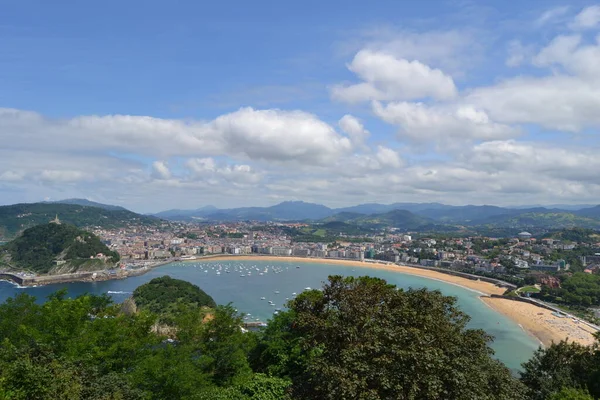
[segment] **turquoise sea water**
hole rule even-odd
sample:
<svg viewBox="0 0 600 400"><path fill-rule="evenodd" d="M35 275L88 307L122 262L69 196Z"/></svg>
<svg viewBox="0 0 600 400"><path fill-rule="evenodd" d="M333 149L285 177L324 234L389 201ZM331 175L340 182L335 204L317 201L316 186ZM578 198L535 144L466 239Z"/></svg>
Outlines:
<svg viewBox="0 0 600 400"><path fill-rule="evenodd" d="M251 314L248 319L266 321L272 316L276 308L284 308L286 297L291 298L293 293L299 293L306 287L319 288L329 275L376 276L403 288L417 288L426 287L457 298L459 307L472 317L469 327L483 329L495 337L492 347L496 352L496 357L513 370L519 369L521 363L530 358L540 343L527 334L514 322L491 309L480 300L477 293L448 283L396 272L320 263L297 263L290 261L216 261L174 263L157 268L142 276L104 282L59 284L32 288L19 288L7 282L0 282L0 303L17 294L24 292L37 297L41 302L52 292L66 287L70 296L76 296L87 292L95 294L109 293L117 303L127 298L135 288L156 277L166 275L191 282L199 286L209 294L220 304L232 303L241 312ZM276 304L271 307L269 300Z"/></svg>

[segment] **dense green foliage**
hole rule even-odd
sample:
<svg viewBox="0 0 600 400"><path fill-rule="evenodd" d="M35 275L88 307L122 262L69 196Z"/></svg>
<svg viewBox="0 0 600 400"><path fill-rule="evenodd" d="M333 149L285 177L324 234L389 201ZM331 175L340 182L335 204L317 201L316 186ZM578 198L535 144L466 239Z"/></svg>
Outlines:
<svg viewBox="0 0 600 400"><path fill-rule="evenodd" d="M74 262L74 270L84 264L75 262L79 260L89 262L90 258L100 253L110 258L106 261L111 265L119 260L119 254L108 249L96 235L71 225L47 223L27 229L17 238L0 248L0 255L9 256L11 266L16 269L24 269L40 273L47 273L54 267L53 262L57 259L69 262ZM98 267L106 267L105 263L98 263Z"/></svg>
<svg viewBox="0 0 600 400"><path fill-rule="evenodd" d="M178 321L177 343L170 343L150 329L157 317L145 311L130 315L122 313L119 306L110 304L110 298L85 295L74 299L66 299L63 293L56 293L43 305L36 304L33 297L23 294L0 305L0 399L23 400L68 399L124 399L139 400L188 399L267 400L284 399L288 381L253 373L248 364L248 353L255 343L254 336L245 334L240 330L241 318L230 306L218 306L210 321L203 322L200 313L189 313Z"/></svg>
<svg viewBox="0 0 600 400"><path fill-rule="evenodd" d="M563 241L569 241L577 243L596 243L600 240L598 231L590 229L580 228L574 228L570 229L564 229L556 231L546 233L540 238L551 238Z"/></svg>
<svg viewBox="0 0 600 400"><path fill-rule="evenodd" d="M594 400L587 391L580 389L572 388L568 388L566 387L555 393L548 398L551 400Z"/></svg>
<svg viewBox="0 0 600 400"><path fill-rule="evenodd" d="M546 286L543 287L542 291L538 296L544 300L571 305L577 305L587 307L600 305L600 275L589 274L581 272L577 272L571 276L565 277L561 284L561 288L553 288Z"/></svg>
<svg viewBox="0 0 600 400"><path fill-rule="evenodd" d="M174 341L155 331L157 317L147 305L136 312L124 312L125 306L111 304L110 297L85 295L69 300L62 291L50 296L45 304L38 304L32 296L22 294L0 305L0 400L88 399L179 400L412 399L474 399L586 400L600 396L600 348L562 342L540 351L527 363L521 379L514 378L506 367L491 357L490 337L480 330L466 329L469 317L456 308L455 299L422 289L405 291L374 277L346 278L333 275L321 290L305 291L289 303L289 310L276 316L262 333L242 332L242 317L230 306L217 306L209 312L196 306L185 308L173 316ZM185 298L200 306L197 288L163 276L142 287L143 297L153 291L162 293L150 298L150 304L182 304Z"/></svg>
<svg viewBox="0 0 600 400"><path fill-rule="evenodd" d="M156 225L161 221L153 217L143 216L124 209L109 210L101 208L71 204L45 203L24 203L7 206L0 206L0 238L12 238L25 229L41 224L47 223L58 215L62 222L80 227L86 227L97 226L109 229L123 227L133 224Z"/></svg>
<svg viewBox="0 0 600 400"><path fill-rule="evenodd" d="M425 290L400 290L380 279L366 277L358 278L333 276L321 291L305 291L289 304L290 310L275 317L267 329L257 348L253 363L257 370L291 379L294 397L302 399L514 399L523 398L524 388L501 363L492 359L493 353L487 343L492 339L482 331L465 329L469 317L456 308L455 299Z"/></svg>
<svg viewBox="0 0 600 400"><path fill-rule="evenodd" d="M568 342L563 341L546 349L540 349L534 354L533 358L523 365L522 381L527 385L530 391L529 395L532 400L559 399L586 399L586 397L567 397L570 391L572 396L576 395L571 391L564 388L578 388L588 392L594 398L600 398L600 349L597 344L593 347L586 347L573 342Z"/></svg>
<svg viewBox="0 0 600 400"><path fill-rule="evenodd" d="M173 321L173 318L192 309L204 307L215 307L216 304L212 297L207 294L197 286L185 281L172 278L168 276L156 278L134 290L133 297L136 305L141 309L146 309L161 316L164 321Z"/></svg>

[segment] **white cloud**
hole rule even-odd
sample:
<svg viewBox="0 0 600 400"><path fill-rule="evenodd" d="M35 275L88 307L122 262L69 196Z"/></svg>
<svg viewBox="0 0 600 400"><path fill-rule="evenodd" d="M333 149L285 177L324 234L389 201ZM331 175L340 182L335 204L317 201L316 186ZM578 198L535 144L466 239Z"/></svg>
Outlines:
<svg viewBox="0 0 600 400"><path fill-rule="evenodd" d="M336 85L331 88L331 94L334 99L350 103L355 103L372 100L379 100L384 101L418 99L429 97L442 100L452 99L457 93L453 79L440 70L432 68L416 60L412 61L397 58L389 54L367 50L361 50L355 56L348 68L364 81L358 84L346 85Z"/></svg>
<svg viewBox="0 0 600 400"><path fill-rule="evenodd" d="M386 167L399 168L403 166L403 162L397 152L389 148L383 146L379 146L376 154L376 158L382 166Z"/></svg>
<svg viewBox="0 0 600 400"><path fill-rule="evenodd" d="M171 172L168 167L165 161L156 161L152 163L152 176L156 178L157 179L170 179L171 177Z"/></svg>
<svg viewBox="0 0 600 400"><path fill-rule="evenodd" d="M190 159L186 161L186 167L190 169L193 173L197 175L201 175L208 172L216 172L217 168L216 162L211 158L196 158L194 159Z"/></svg>
<svg viewBox="0 0 600 400"><path fill-rule="evenodd" d="M540 66L547 66L560 65L568 72L590 81L600 81L600 76L598 66L600 63L600 35L596 39L596 43L592 45L581 45L582 39L581 35L559 35L547 46L540 51L533 60L535 65Z"/></svg>
<svg viewBox="0 0 600 400"><path fill-rule="evenodd" d="M581 30L595 28L600 25L600 5L593 5L583 9L579 14L577 14L570 26L573 29Z"/></svg>
<svg viewBox="0 0 600 400"><path fill-rule="evenodd" d="M22 181L25 177L25 176L24 172L20 171L7 170L0 173L0 181L9 182L17 182Z"/></svg>
<svg viewBox="0 0 600 400"><path fill-rule="evenodd" d="M141 116L114 115L104 116L82 116L67 120L48 119L36 113L11 109L0 109L0 133L7 148L29 149L93 151L108 150L140 153L165 158L180 155L227 155L244 156L252 159L285 162L312 163L325 163L351 150L351 142L336 132L332 127L311 114L302 111L258 110L243 108L235 112L223 115L210 122L172 120Z"/></svg>
<svg viewBox="0 0 600 400"><path fill-rule="evenodd" d="M535 77L523 77L508 79L492 86L476 88L467 96L465 101L487 112L492 119L502 123L537 124L545 128L570 132L578 132L586 128L600 126L600 84L586 81L575 77L557 75L539 78Z"/></svg>
<svg viewBox="0 0 600 400"><path fill-rule="evenodd" d="M569 8L568 6L558 6L560 7L555 7L548 10L541 14L539 18L533 23L538 27L551 23L556 22L556 20L564 16L568 12Z"/></svg>
<svg viewBox="0 0 600 400"><path fill-rule="evenodd" d="M70 170L65 170L45 169L39 173L38 178L43 181L53 182L60 183L64 183L75 182L83 180L87 178L86 174L80 171Z"/></svg>
<svg viewBox="0 0 600 400"><path fill-rule="evenodd" d="M212 135L221 137L225 145L221 151L225 153L243 154L252 159L282 161L295 161L317 163L326 163L351 149L351 142L346 138L341 136L330 126L311 114L302 111L256 110L249 108L243 108L236 112L219 117L210 124Z"/></svg>
<svg viewBox="0 0 600 400"><path fill-rule="evenodd" d="M232 183L238 185L245 185L256 184L260 182L262 178L261 174L248 165L227 165L219 166L217 162L211 158L193 158L186 161L185 166L190 171L192 180L197 181L205 181L213 184L217 184L225 182Z"/></svg>
<svg viewBox="0 0 600 400"><path fill-rule="evenodd" d="M386 122L400 127L399 136L418 142L453 143L461 145L464 140L490 140L517 136L519 131L511 127L493 122L484 111L469 105L457 105L432 107L421 103L400 102L383 105L378 102L373 102L373 113Z"/></svg>
<svg viewBox="0 0 600 400"><path fill-rule="evenodd" d="M596 157L595 151L581 148L572 149L548 145L544 143L528 143L509 140L507 141L494 141L480 144L476 146L466 155L464 160L480 169L491 171L508 171L518 173L536 174L540 176L546 176L558 179L563 179L583 182L590 181L600 184L600 176L596 172L600 167L600 158Z"/></svg>
<svg viewBox="0 0 600 400"><path fill-rule="evenodd" d="M369 50L389 54L398 59L418 60L422 63L459 74L472 67L476 64L475 60L479 59L482 47L478 42L478 38L472 31L456 29L441 31L424 31L419 32L395 29L396 27L378 25L377 27L361 31L361 39L345 44L343 53L345 57L356 54L359 50Z"/></svg>
<svg viewBox="0 0 600 400"><path fill-rule="evenodd" d="M342 130L349 136L352 143L355 147L359 147L364 146L365 142L370 135L370 131L366 130L364 126L360 120L349 114L345 114L338 122L338 124Z"/></svg>

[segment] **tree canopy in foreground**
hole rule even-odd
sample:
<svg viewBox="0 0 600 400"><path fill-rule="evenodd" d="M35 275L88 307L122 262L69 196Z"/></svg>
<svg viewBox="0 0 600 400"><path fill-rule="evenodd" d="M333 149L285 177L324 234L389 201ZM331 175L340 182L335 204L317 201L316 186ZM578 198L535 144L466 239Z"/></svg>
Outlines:
<svg viewBox="0 0 600 400"><path fill-rule="evenodd" d="M484 331L465 328L470 318L456 307L454 298L441 295L440 291L416 290L403 291L379 278L364 277L360 278L333 276L321 291L315 290L303 293L290 303L290 311L277 316L267 328L258 348L255 366L257 370L289 378L292 382L293 395L298 398L343 399L513 399L523 398L524 388L504 365L492 358L493 352L488 345L491 339Z"/></svg>
<svg viewBox="0 0 600 400"><path fill-rule="evenodd" d="M49 399L217 400L374 399L473 399L477 400L530 399L581 399L598 398L600 391L600 354L597 347L586 347L563 342L540 351L526 364L522 379L515 378L504 365L493 359L489 336L482 331L467 328L468 317L456 307L455 299L436 291L399 289L378 278L346 278L333 275L321 290L306 291L289 303L289 310L276 316L263 332L242 332L242 316L229 305L212 307L209 319L204 303L193 296L174 296L181 284L176 284L152 299L151 304L178 304L188 299L193 306L181 308L169 321L175 333L174 340L153 329L159 317L148 306L124 313L124 306L112 303L110 297L85 295L70 300L63 291L55 293L43 304L37 304L32 296L22 294L0 305L0 400Z"/></svg>

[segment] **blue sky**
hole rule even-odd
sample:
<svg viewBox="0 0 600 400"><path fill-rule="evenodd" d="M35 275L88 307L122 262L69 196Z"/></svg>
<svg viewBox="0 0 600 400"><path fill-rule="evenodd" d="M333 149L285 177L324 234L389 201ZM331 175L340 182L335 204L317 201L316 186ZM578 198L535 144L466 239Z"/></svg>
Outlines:
<svg viewBox="0 0 600 400"><path fill-rule="evenodd" d="M209 204L224 207L273 204L285 200L306 200L338 207L362 202L437 201L453 204L542 204L599 202L600 187L597 131L600 118L600 3L585 1L487 2L473 1L285 2L101 1L0 1L0 203L83 197L146 212L170 208L194 208Z"/></svg>

